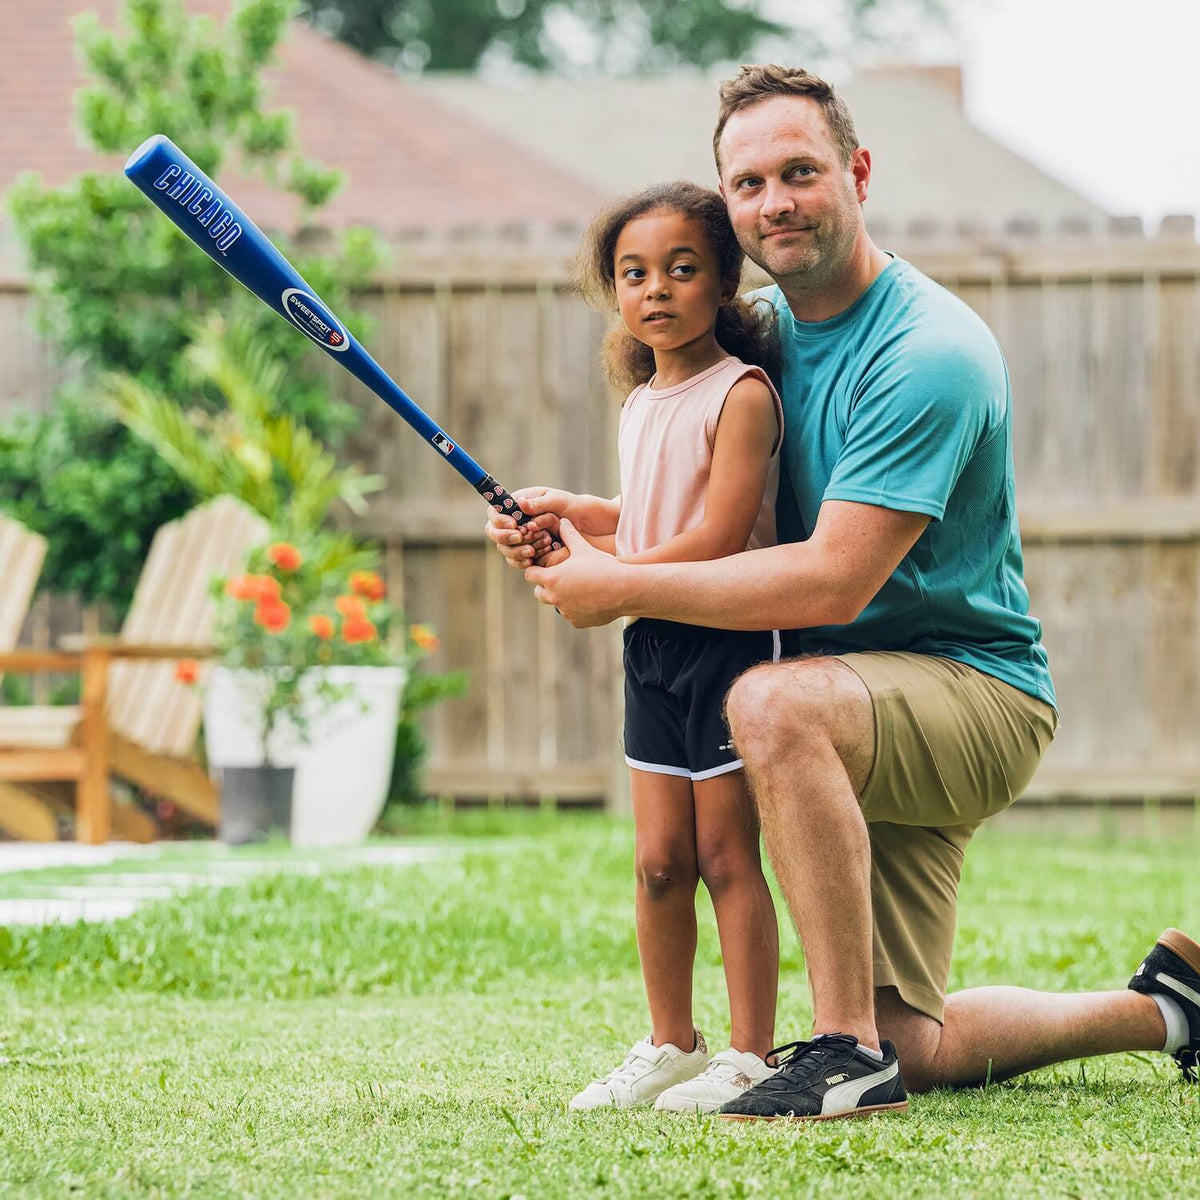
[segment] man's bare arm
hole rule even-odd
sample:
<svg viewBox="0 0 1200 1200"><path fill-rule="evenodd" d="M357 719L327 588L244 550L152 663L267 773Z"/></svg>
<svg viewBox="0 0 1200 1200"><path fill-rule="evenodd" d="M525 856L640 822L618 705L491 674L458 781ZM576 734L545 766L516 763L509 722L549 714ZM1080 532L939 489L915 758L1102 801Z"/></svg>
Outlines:
<svg viewBox="0 0 1200 1200"><path fill-rule="evenodd" d="M812 537L807 541L747 552L708 562L630 565L588 554L576 555L554 568L530 568L525 577L537 586L538 598L559 608L567 619L579 626L605 624L621 615L656 617L719 628L751 630L850 623L863 610L921 535L930 517L847 501L828 501L823 505Z"/></svg>

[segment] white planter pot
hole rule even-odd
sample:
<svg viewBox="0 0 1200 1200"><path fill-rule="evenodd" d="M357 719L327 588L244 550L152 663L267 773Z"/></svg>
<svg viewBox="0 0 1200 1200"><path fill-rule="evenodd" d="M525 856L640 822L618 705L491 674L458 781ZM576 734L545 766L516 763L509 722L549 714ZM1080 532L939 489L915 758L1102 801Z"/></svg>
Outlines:
<svg viewBox="0 0 1200 1200"><path fill-rule="evenodd" d="M296 766L291 831L292 843L303 846L327 846L351 844L363 840L381 813L390 781L400 703L407 672L403 667L333 667L314 669L306 678L306 687L315 686L319 676L352 689L346 697L326 709L317 696L309 699L311 742L304 746L287 720L274 730L269 748L271 764ZM255 766L263 764L259 718L266 677L258 673L215 668L205 692L205 734L209 765L216 773L225 766Z"/></svg>

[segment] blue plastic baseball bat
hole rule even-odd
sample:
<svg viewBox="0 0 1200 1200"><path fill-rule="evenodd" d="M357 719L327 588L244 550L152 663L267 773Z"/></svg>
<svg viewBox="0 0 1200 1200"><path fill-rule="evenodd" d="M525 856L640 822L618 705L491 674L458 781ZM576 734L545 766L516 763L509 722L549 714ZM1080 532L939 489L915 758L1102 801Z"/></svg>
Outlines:
<svg viewBox="0 0 1200 1200"><path fill-rule="evenodd" d="M313 341L375 393L448 461L497 512L511 515L520 527L530 519L507 491L452 439L399 387L344 326L281 253L239 207L165 135L155 135L133 151L124 168L126 176L199 247L245 287ZM562 546L554 540L553 550Z"/></svg>

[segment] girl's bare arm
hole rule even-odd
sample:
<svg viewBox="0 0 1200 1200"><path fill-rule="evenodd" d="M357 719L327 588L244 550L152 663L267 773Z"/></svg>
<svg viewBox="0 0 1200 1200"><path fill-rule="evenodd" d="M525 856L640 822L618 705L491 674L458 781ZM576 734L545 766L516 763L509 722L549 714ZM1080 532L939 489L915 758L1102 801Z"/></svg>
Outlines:
<svg viewBox="0 0 1200 1200"><path fill-rule="evenodd" d="M717 427L703 520L700 524L642 552L621 558L626 563L657 563L714 560L744 551L760 512L771 455L780 434L773 397L767 385L760 378L748 377L739 380L728 393Z"/></svg>

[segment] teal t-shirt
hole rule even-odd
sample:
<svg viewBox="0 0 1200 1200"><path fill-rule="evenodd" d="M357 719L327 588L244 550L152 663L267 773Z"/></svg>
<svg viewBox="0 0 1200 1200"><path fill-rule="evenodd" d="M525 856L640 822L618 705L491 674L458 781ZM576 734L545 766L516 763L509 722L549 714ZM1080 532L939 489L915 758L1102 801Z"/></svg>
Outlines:
<svg viewBox="0 0 1200 1200"><path fill-rule="evenodd" d="M975 667L1055 706L1056 701L1038 621L1030 615L1016 511L1011 439L1011 390L1000 347L983 321L963 302L902 259L895 258L849 309L827 321L797 322L777 286L756 293L774 305L779 319L783 358L782 396L785 424L778 517L780 542L808 539L824 500L854 501L932 517L916 544L854 623L796 631L795 650L841 653L865 650L902 650L946 657Z"/></svg>

